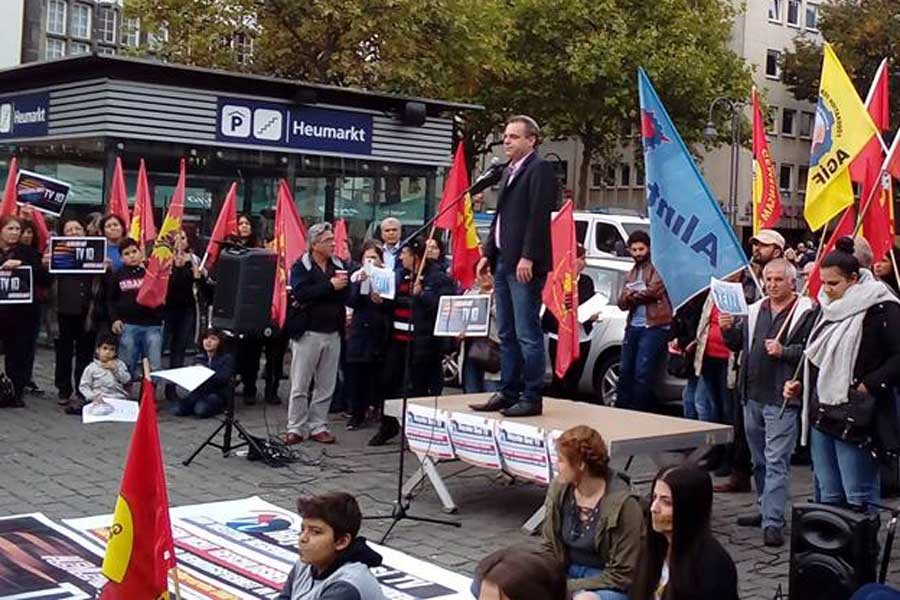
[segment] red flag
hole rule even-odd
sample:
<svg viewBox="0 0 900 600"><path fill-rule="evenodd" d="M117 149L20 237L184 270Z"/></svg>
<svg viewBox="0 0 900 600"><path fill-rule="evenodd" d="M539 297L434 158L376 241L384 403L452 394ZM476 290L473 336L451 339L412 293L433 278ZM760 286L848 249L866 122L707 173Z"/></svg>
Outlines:
<svg viewBox="0 0 900 600"><path fill-rule="evenodd" d="M150 195L145 164L141 158L139 168L137 186L130 228L129 237L137 241L142 247L155 240L157 233L154 221L152 199Z"/></svg>
<svg viewBox="0 0 900 600"><path fill-rule="evenodd" d="M869 243L877 260L882 259L893 245L894 229L892 186L889 178L883 178L881 168L885 154L880 137L875 135L850 165L851 179L861 185L861 205L865 211L862 218L863 224L862 233ZM887 58L881 64L871 85L866 101L867 109L875 124L882 133L889 129L889 70ZM873 198L868 202L870 194Z"/></svg>
<svg viewBox="0 0 900 600"><path fill-rule="evenodd" d="M345 219L337 219L334 224L335 248L334 254L343 261L351 261L351 255L347 228Z"/></svg>
<svg viewBox="0 0 900 600"><path fill-rule="evenodd" d="M755 86L752 91L753 127L752 147L753 151L753 182L752 189L753 211L753 229L754 235L761 229L775 227L782 214L782 206L775 173L775 166L768 147L765 124L762 115Z"/></svg>
<svg viewBox="0 0 900 600"><path fill-rule="evenodd" d="M34 225L37 239L37 248L42 254L46 250L49 242L50 234L44 217L40 210L32 209L30 219Z"/></svg>
<svg viewBox="0 0 900 600"><path fill-rule="evenodd" d="M852 203L844 212L826 245L818 256L815 265L810 273L807 286L808 290L808 295L816 302L821 286L820 264L824 257L833 250L839 238L853 236L856 223L856 212Z"/></svg>
<svg viewBox="0 0 900 600"><path fill-rule="evenodd" d="M458 198L469 186L469 181L463 145L459 143L451 169L448 173L441 202L438 208L439 215L433 226L451 230L451 250L452 260L451 273L454 279L458 281L463 288L468 289L474 284L474 269L481 255L478 245L479 241L474 225L474 213L472 207L471 197L466 192L463 198Z"/></svg>
<svg viewBox="0 0 900 600"><path fill-rule="evenodd" d="M221 244L230 236L237 234L237 215L236 196L237 184L233 182L222 205L214 227L201 265L210 268L214 265L221 251Z"/></svg>
<svg viewBox="0 0 900 600"><path fill-rule="evenodd" d="M272 320L277 324L279 328L284 326L287 309L287 290L289 283L289 274L292 267L306 249L306 230L297 210L290 188L286 180L282 179L279 183L274 228L274 250L277 256L277 264L275 282L273 293L271 311Z"/></svg>
<svg viewBox="0 0 900 600"><path fill-rule="evenodd" d="M150 308L155 308L165 303L169 280L172 270L175 253L176 237L181 230L184 210L185 188L186 173L185 160L181 159L179 177L164 221L154 244L148 264L143 282L137 296L137 303Z"/></svg>
<svg viewBox="0 0 900 600"><path fill-rule="evenodd" d="M175 554L169 512L169 505L157 422L154 386L148 378L144 380L138 419L134 428L102 566L102 572L110 581L101 590L100 600L126 600L167 598L167 572L175 566Z"/></svg>
<svg viewBox="0 0 900 600"><path fill-rule="evenodd" d="M123 221L126 232L130 227L130 218L127 200L127 194L121 158L117 156L107 204L107 214L112 214L117 216Z"/></svg>
<svg viewBox="0 0 900 600"><path fill-rule="evenodd" d="M437 209L438 218L434 221L434 227L453 230L457 226L458 214L462 211L460 195L469 187L469 180L463 144L459 143L457 148L452 165L446 176L442 197ZM456 206L452 205L456 200Z"/></svg>
<svg viewBox="0 0 900 600"><path fill-rule="evenodd" d="M0 204L0 217L17 213L17 182L18 174L17 159L14 155L9 162L9 168L2 204Z"/></svg>
<svg viewBox="0 0 900 600"><path fill-rule="evenodd" d="M898 141L900 143L900 129L894 136L893 142L888 153L886 169L891 176L896 179L900 179L900 152L897 152Z"/></svg>
<svg viewBox="0 0 900 600"><path fill-rule="evenodd" d="M572 201L568 199L551 222L552 256L552 269L548 276L542 295L542 299L547 308L556 318L559 325L556 357L555 362L555 373L560 378L564 377L571 364L579 358L580 351L579 340L581 327L577 319L578 297L576 262L576 239Z"/></svg>

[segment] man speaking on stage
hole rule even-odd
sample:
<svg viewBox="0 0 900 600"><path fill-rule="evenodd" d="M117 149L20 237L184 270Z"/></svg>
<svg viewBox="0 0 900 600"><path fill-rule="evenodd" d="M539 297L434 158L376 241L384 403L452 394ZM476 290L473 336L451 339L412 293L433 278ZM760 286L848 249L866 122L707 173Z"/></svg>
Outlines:
<svg viewBox="0 0 900 600"><path fill-rule="evenodd" d="M549 163L537 155L535 148L539 141L539 125L531 117L520 115L508 119L503 136L504 151L509 161L500 181L497 208L477 271L480 275L489 270L494 274L496 311L501 350L501 379L499 389L485 404L469 406L476 411L500 411L506 418L540 415L542 411L542 390L545 373L545 352L539 314L542 290L551 264L550 217L557 201L557 187L554 170Z"/></svg>

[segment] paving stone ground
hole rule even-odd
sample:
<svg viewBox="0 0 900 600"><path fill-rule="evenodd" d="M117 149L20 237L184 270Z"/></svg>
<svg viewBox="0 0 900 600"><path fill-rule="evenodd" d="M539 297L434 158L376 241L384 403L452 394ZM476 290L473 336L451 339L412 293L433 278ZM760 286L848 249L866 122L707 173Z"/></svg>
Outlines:
<svg viewBox="0 0 900 600"><path fill-rule="evenodd" d="M332 430L340 440L333 446L305 443L299 446L304 461L284 468L273 468L235 456L223 458L217 450L206 448L188 468L181 463L215 428L218 421L172 417L161 407L159 423L171 504L178 505L225 500L256 495L290 509L298 496L340 490L355 493L366 516L389 515L395 495L398 469L397 443L373 450L364 445L375 429L347 432L339 415L332 415ZM56 403L56 393L52 386L52 353L45 349L40 350L34 377L46 391L43 397L26 396L27 408L0 410L0 515L39 511L55 519L112 513L131 429L127 424L82 425L79 418L64 415ZM516 481L458 463L440 465L449 487L460 510L456 515L443 514L438 497L427 484L420 487L411 507L411 514L460 522L460 528L409 521L399 523L386 545L470 576L480 558L492 551L510 544L530 541L518 528L543 501L544 489L531 483ZM777 551L763 547L760 531L736 527L736 516L755 510L754 494L716 495L712 529L737 563L743 600L771 600L780 585L787 596L789 545ZM255 435L280 432L286 418L286 406L242 406L238 395L238 418ZM811 498L811 473L808 467L793 467L792 495L796 502ZM656 467L647 459L637 458L629 471L642 493L646 492ZM385 530L390 520L365 520L362 534L377 540ZM888 582L900 586L900 559L892 559ZM288 382L281 382L281 396L286 399ZM416 465L408 454L407 473ZM896 499L885 503L900 505Z"/></svg>

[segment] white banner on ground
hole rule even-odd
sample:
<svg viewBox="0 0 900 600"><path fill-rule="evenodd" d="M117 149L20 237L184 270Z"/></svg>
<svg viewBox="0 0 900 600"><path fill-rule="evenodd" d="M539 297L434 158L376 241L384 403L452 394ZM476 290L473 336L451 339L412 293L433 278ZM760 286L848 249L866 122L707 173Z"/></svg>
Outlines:
<svg viewBox="0 0 900 600"><path fill-rule="evenodd" d="M86 424L101 422L136 422L138 417L139 410L139 406L138 402L121 399L111 398L103 398L102 402L90 402L84 405L82 412L82 421Z"/></svg>
<svg viewBox="0 0 900 600"><path fill-rule="evenodd" d="M499 421L497 427L497 442L506 471L517 476L544 484L550 484L550 462L547 447L547 436L544 430L534 426L508 421Z"/></svg>
<svg viewBox="0 0 900 600"><path fill-rule="evenodd" d="M427 455L437 459L448 460L456 458L451 441L448 427L449 415L447 411L425 406L408 403L406 415L406 436L410 449L414 452Z"/></svg>
<svg viewBox="0 0 900 600"><path fill-rule="evenodd" d="M485 468L500 470L502 465L496 438L495 427L496 423L493 419L462 413L453 412L450 417L450 437L458 459L471 464Z"/></svg>
<svg viewBox="0 0 900 600"><path fill-rule="evenodd" d="M170 512L180 575L180 585L183 597L207 600L260 600L272 598L275 591L280 590L298 556L297 549L301 519L296 513L280 508L257 497L174 508ZM383 557L383 565L372 569L386 597L393 600L470 600L470 579L387 547L369 543L371 547ZM65 520L69 527L90 538L101 548L105 546L111 515Z"/></svg>

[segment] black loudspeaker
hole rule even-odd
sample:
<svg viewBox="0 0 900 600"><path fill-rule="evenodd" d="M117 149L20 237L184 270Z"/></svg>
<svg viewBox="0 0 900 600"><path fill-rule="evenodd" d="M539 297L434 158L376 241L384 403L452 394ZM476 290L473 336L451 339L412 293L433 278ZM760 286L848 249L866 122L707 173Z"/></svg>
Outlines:
<svg viewBox="0 0 900 600"><path fill-rule="evenodd" d="M271 303L276 269L276 254L262 249L243 249L226 250L221 253L218 260L212 318L213 328L228 330L236 334L264 334L270 330Z"/></svg>
<svg viewBox="0 0 900 600"><path fill-rule="evenodd" d="M427 114L427 109L425 103L414 101L409 101L405 103L401 116L402 124L409 126L421 126L426 122Z"/></svg>
<svg viewBox="0 0 900 600"><path fill-rule="evenodd" d="M878 514L865 514L832 506L812 503L802 503L793 506L789 591L789 600L847 600L863 584L876 581L878 558L878 543L877 538L880 522Z"/></svg>

